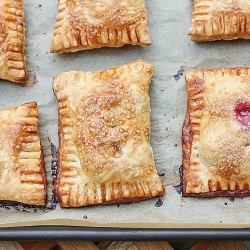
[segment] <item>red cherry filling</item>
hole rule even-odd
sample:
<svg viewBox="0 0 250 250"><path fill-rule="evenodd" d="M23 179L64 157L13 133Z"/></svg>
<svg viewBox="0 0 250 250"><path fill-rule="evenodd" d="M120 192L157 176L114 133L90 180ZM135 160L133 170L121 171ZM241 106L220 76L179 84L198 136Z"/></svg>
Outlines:
<svg viewBox="0 0 250 250"><path fill-rule="evenodd" d="M248 101L240 101L236 104L235 109L235 117L237 121L241 124L243 129L249 129L250 127L250 102Z"/></svg>

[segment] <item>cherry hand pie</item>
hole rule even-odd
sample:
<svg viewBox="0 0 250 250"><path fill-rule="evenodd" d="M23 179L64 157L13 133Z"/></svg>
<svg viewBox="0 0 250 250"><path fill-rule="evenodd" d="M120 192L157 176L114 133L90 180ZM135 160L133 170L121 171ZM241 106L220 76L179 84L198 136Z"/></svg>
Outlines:
<svg viewBox="0 0 250 250"><path fill-rule="evenodd" d="M23 4L23 0L1 0L0 3L0 78L14 82L25 83L27 79L26 59L24 54L25 40Z"/></svg>
<svg viewBox="0 0 250 250"><path fill-rule="evenodd" d="M89 72L75 71L63 73L54 78L53 88L58 101L59 111L59 172L56 184L56 191L61 207L78 207L97 204L125 203L147 199L164 194L165 190L162 183L162 179L158 176L155 165L152 150L150 146L150 101L148 93L154 66L144 61L138 61L127 65L111 68L104 71Z"/></svg>
<svg viewBox="0 0 250 250"><path fill-rule="evenodd" d="M51 47L51 53L57 53L72 52L104 47L120 47L126 44L149 46L151 42L149 35L147 12L145 4L145 0L101 0L58 0L58 11L53 40Z"/></svg>
<svg viewBox="0 0 250 250"><path fill-rule="evenodd" d="M44 165L44 160L38 132L38 111L36 102L32 102L24 105L6 110L0 110L0 201L12 201L32 205L44 206L46 202L46 181Z"/></svg>
<svg viewBox="0 0 250 250"><path fill-rule="evenodd" d="M210 41L223 39L226 40L230 40L240 38L246 39L250 39L250 0L194 0L194 10L193 15L192 26L189 33L193 41Z"/></svg>
<svg viewBox="0 0 250 250"><path fill-rule="evenodd" d="M234 69L222 69L198 70L188 73L186 77L188 96L188 109L183 128L183 196L190 196L211 197L218 196L250 196L250 68L236 68Z"/></svg>

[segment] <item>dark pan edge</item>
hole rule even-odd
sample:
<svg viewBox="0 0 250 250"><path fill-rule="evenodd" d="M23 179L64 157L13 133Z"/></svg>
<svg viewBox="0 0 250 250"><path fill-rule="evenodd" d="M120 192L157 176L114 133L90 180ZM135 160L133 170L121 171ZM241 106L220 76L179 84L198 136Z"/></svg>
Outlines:
<svg viewBox="0 0 250 250"><path fill-rule="evenodd" d="M12 228L6 228L0 229L0 240L12 241L15 240L89 240L93 241L116 240L130 241L147 240L207 240L250 240L250 229L129 229L107 228L70 227L62 227L64 226L57 227L53 226L49 227L34 227Z"/></svg>

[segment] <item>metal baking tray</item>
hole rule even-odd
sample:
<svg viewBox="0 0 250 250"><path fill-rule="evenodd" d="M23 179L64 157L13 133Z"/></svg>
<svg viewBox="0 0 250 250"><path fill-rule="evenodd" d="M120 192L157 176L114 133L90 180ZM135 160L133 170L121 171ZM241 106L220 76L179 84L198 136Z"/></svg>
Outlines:
<svg viewBox="0 0 250 250"><path fill-rule="evenodd" d="M177 241L202 240L250 240L250 229L225 229L221 230L215 229L131 229L109 228L99 228L77 227L62 227L48 226L46 227L34 227L12 228L0 229L0 241L29 240L80 240L103 241L111 240L114 241L154 241L160 240Z"/></svg>

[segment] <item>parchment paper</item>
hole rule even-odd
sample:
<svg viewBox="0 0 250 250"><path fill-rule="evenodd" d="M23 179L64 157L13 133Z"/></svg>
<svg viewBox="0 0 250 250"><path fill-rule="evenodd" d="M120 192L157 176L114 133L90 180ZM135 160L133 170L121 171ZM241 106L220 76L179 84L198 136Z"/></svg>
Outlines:
<svg viewBox="0 0 250 250"><path fill-rule="evenodd" d="M186 110L186 95L183 71L198 68L249 66L249 60L250 42L241 40L225 42L217 42L198 44L191 42L187 34L191 22L192 0L147 0L151 34L154 44L149 48L144 48L128 46L118 49L107 48L64 55L54 55L49 53L49 49L56 15L57 0L25 0L26 34L26 51L31 78L27 87L0 81L0 108L3 109L35 100L39 103L40 121L40 132L42 136L42 143L45 150L47 172L49 184L49 201L51 197L52 183L51 162L52 158L50 144L58 145L57 130L57 108L52 90L52 75L69 70L96 70L127 63L139 59L147 60L153 63L155 67L155 72L150 93L151 97L152 117L152 144L159 173L165 174L164 178L167 194L160 200L156 198L148 201L126 205L100 206L77 209L60 209L58 205L56 209L36 209L19 206L0 206L0 226L45 225L69 225L102 226L135 227L159 227L169 228L180 227L184 228L197 227L222 227L241 228L250 226L250 198L237 198L233 199L225 198L204 199L198 198L182 198L178 191L180 182L179 169L182 161L181 138L181 129ZM54 204L47 204L52 208Z"/></svg>

